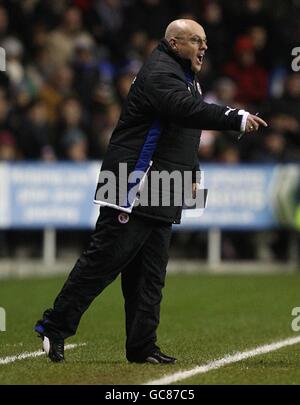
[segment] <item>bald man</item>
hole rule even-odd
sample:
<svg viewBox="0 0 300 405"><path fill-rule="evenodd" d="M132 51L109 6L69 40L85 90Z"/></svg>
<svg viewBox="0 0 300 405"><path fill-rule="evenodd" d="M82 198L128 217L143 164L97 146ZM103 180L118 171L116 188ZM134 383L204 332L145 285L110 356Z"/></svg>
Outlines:
<svg viewBox="0 0 300 405"><path fill-rule="evenodd" d="M241 134L255 131L262 125L267 125L263 120L243 110L204 103L197 74L201 69L207 46L206 36L203 28L193 20L175 20L167 27L165 36L143 66L133 82L117 125L113 133L102 165L94 201L101 206L99 217L88 248L81 254L51 309L46 310L34 329L42 339L44 350L52 362L64 361L64 340L76 333L81 317L94 299L120 274L125 305L126 325L126 356L129 362L174 363L176 359L163 353L156 343L156 333L160 317L160 306L165 278L172 224L180 223L182 206L175 203L175 186L173 182L168 189L169 204L153 203L151 198L144 204L140 203L141 193L147 188L150 196L162 196L167 192L162 186L151 181L154 175L166 172L170 174L178 173L184 178L185 173L191 173L190 190L196 191L198 164L197 156L201 129L220 130L234 130ZM129 175L125 176L126 190L125 195L121 192L120 183L125 170ZM103 173L111 175L103 179Z"/></svg>

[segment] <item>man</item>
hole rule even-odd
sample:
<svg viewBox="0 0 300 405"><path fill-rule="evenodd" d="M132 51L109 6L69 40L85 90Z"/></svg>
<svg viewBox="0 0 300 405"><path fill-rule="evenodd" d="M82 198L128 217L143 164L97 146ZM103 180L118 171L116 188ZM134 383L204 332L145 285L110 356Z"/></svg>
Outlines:
<svg viewBox="0 0 300 405"><path fill-rule="evenodd" d="M96 202L103 206L88 248L81 255L54 303L53 309L46 310L42 319L37 322L35 329L43 340L43 347L50 359L57 362L64 360L64 340L75 333L82 315L97 295L121 273L122 289L125 301L126 325L126 358L131 362L174 363L176 359L161 352L156 343L156 332L159 322L160 305L165 277L172 223L179 223L182 208L171 204L167 206L143 206L134 204L138 197L138 191L132 201L116 204L105 201L96 192ZM117 179L119 163L126 163L129 173L139 171L150 177L153 171L181 172L193 171L195 180L198 166L197 157L200 129L233 130L246 133L256 131L260 125L268 126L263 120L244 111L205 103L202 98L201 91L196 74L200 72L207 47L206 36L202 27L193 20L175 20L167 27L165 36L140 71L132 85L118 123L113 133L101 170L114 173ZM128 181L129 188L137 185ZM197 188L194 182L193 191Z"/></svg>

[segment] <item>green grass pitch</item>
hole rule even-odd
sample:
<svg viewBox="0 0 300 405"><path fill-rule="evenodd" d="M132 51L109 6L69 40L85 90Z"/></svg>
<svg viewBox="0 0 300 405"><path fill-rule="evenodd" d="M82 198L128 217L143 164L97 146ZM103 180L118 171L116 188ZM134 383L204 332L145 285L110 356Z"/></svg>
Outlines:
<svg viewBox="0 0 300 405"><path fill-rule="evenodd" d="M292 308L300 305L300 275L175 275L171 274L167 277L161 314L161 322L158 332L158 342L163 351L178 358L177 365L166 366L146 364L129 364L124 357L124 322L123 301L119 280L113 283L93 303L82 319L77 335L69 339L67 343L77 343L86 342L85 346L66 351L66 362L62 364L53 364L43 356L0 365L0 384L142 384L180 370L186 370L236 352L250 349L297 335L291 328ZM40 316L43 310L52 305L53 300L61 287L64 279L60 277L46 279L2 280L0 284L0 307L5 308L7 319L6 332L0 332L0 358L40 350L40 341L33 332L33 325ZM180 381L174 384L300 384L300 343L270 353L258 356Z"/></svg>

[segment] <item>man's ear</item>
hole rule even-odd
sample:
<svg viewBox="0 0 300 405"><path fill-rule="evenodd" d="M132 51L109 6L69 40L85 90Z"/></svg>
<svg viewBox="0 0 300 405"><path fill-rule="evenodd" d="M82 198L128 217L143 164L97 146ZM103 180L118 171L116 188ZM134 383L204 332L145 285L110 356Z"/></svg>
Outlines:
<svg viewBox="0 0 300 405"><path fill-rule="evenodd" d="M177 48L176 44L176 40L173 38L171 38L169 42L170 45L172 49L176 52L178 51Z"/></svg>

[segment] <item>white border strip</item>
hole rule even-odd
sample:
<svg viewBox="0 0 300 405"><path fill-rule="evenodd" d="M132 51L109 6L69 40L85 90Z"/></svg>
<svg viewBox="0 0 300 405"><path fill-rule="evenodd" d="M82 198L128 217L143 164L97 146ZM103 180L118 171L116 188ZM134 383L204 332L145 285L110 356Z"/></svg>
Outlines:
<svg viewBox="0 0 300 405"><path fill-rule="evenodd" d="M255 356L268 353L279 349L284 347L289 346L300 343L300 336L292 338L288 338L284 340L261 346L254 349L243 352L238 352L232 355L227 355L224 357L213 361L204 365L198 366L190 370L180 371L170 375L167 375L159 379L153 380L144 384L146 385L164 385L171 384L184 379L194 376L198 374L203 374L209 372L210 370L214 370L230 364L238 362Z"/></svg>
<svg viewBox="0 0 300 405"><path fill-rule="evenodd" d="M45 355L45 352L41 350L40 351L32 352L26 352L13 356L9 356L2 358L0 358L0 365L12 363L18 360L23 360L29 358L35 358L40 356ZM85 343L82 343L78 344L69 344L65 346L65 350L68 350L73 349L80 346L84 346L87 344Z"/></svg>

